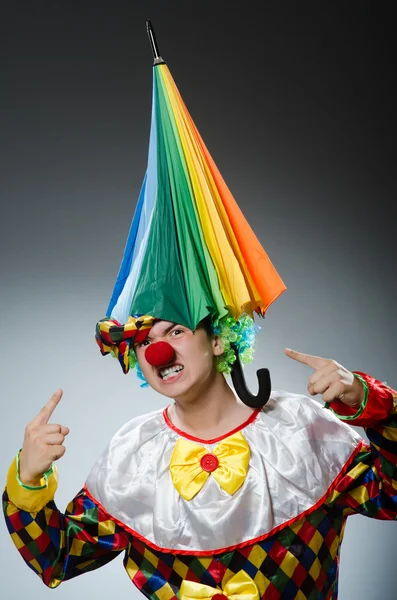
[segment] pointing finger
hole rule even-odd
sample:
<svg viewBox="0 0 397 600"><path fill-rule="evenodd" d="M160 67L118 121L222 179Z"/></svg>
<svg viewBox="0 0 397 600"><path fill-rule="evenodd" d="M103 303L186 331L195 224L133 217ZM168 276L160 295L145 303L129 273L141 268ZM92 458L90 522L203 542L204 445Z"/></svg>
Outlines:
<svg viewBox="0 0 397 600"><path fill-rule="evenodd" d="M62 389L58 389L51 397L47 403L33 420L32 422L36 425L42 425L47 423L55 409L62 397L63 393Z"/></svg>
<svg viewBox="0 0 397 600"><path fill-rule="evenodd" d="M291 349L285 348L284 353L289 357L316 370L320 369L324 367L328 364L329 360L320 357L302 353Z"/></svg>

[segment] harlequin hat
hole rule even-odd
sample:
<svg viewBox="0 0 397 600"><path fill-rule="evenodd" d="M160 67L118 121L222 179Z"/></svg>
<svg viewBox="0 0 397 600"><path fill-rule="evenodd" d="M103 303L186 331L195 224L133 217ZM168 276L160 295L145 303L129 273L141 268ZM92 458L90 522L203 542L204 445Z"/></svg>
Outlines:
<svg viewBox="0 0 397 600"><path fill-rule="evenodd" d="M262 318L271 304L285 291L286 287L238 206L214 162L185 105L167 66L159 54L153 28L148 20L147 29L154 56L152 110L147 170L143 182L125 248L124 254L105 318L97 323L96 339L103 355L111 352L118 358L124 372L128 373L130 362L134 363L132 343L142 340L149 332L155 318L185 325L193 331L204 318L210 316L216 328L226 321L240 336L242 325L256 315Z"/></svg>

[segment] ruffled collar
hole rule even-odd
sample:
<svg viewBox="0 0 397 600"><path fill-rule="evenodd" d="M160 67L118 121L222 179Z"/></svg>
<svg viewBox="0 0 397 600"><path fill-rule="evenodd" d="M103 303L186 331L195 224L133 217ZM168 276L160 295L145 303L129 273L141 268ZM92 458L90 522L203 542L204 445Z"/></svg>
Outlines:
<svg viewBox="0 0 397 600"><path fill-rule="evenodd" d="M362 440L357 433L320 404L309 398L285 392L275 392L263 410L254 412L248 420L231 432L214 440L198 440L179 430L170 422L166 411L161 410L135 418L119 430L93 468L86 482L87 493L108 512L111 517L150 547L167 552L209 555L240 547L263 539L315 509L324 501L359 450ZM184 449L182 455L193 462L211 454L215 459L206 459L210 474L195 494L187 493L191 499L184 498L178 490L170 466L175 449L181 440L198 448L193 448L194 456ZM213 465L224 457L225 445L235 444L235 452L246 460L245 442L249 450L246 474L228 489L213 473ZM231 464L229 455L229 463L237 476L243 472L239 465ZM197 478L202 481L204 468L197 470ZM186 466L178 461L176 466L182 469Z"/></svg>

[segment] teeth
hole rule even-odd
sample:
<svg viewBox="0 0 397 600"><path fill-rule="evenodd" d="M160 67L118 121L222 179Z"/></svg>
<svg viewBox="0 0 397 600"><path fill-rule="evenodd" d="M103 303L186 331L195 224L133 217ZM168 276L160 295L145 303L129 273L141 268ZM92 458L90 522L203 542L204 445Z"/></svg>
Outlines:
<svg viewBox="0 0 397 600"><path fill-rule="evenodd" d="M167 379L176 373L180 372L184 367L180 365L173 365L175 366L165 368L160 370L160 375L163 380Z"/></svg>

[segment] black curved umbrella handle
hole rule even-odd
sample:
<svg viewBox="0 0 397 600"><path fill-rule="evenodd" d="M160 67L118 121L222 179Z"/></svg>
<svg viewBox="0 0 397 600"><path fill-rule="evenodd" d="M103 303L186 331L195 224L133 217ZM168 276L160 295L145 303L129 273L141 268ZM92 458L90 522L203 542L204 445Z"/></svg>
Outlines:
<svg viewBox="0 0 397 600"><path fill-rule="evenodd" d="M231 375L233 385L237 394L244 404L253 408L261 408L267 403L270 397L271 389L271 382L269 370L265 368L260 369L257 371L258 385L258 391L257 395L252 394L247 387L241 363L238 353L237 348L232 344L233 349L235 350L236 358L232 368Z"/></svg>

